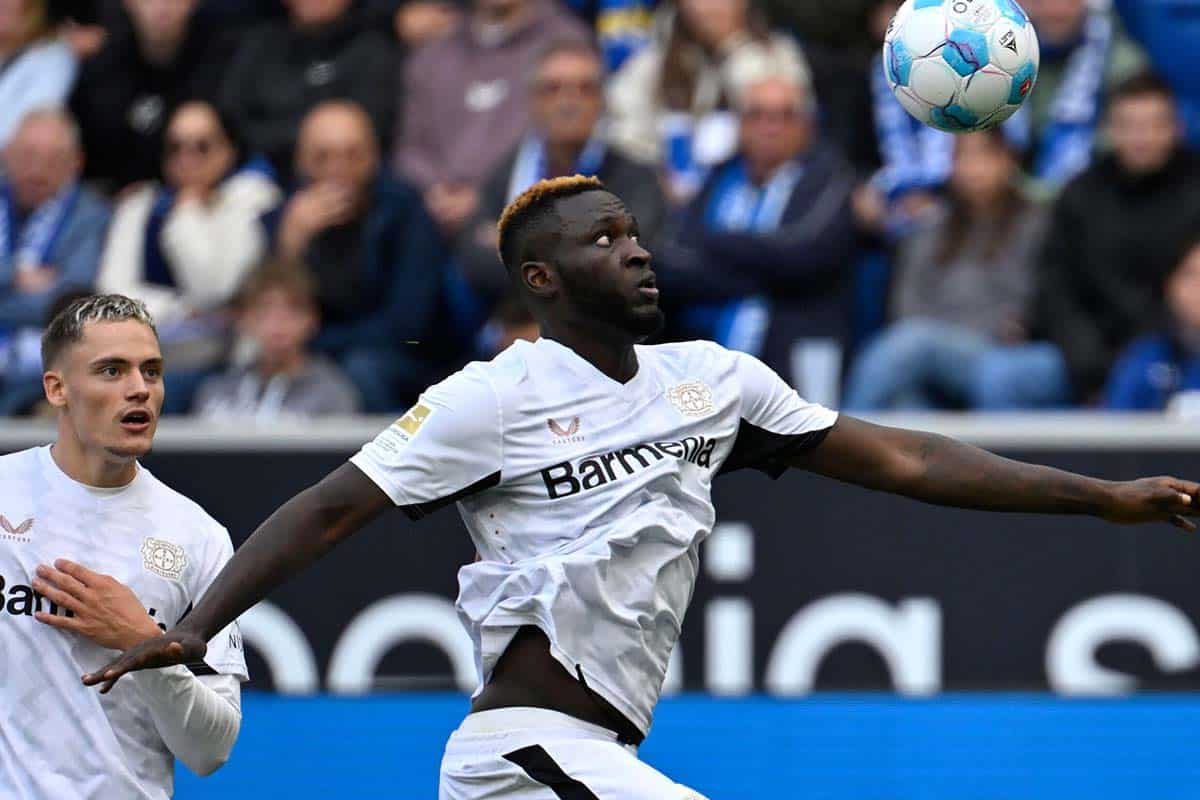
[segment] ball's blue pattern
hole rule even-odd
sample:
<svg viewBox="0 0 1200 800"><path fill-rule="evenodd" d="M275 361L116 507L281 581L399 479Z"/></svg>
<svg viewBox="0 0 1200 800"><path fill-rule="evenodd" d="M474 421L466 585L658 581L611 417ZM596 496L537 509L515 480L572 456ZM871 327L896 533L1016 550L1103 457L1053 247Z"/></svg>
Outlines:
<svg viewBox="0 0 1200 800"><path fill-rule="evenodd" d="M973 31L958 29L951 33L942 52L944 60L960 75L965 77L971 75L986 66L988 62L988 51L986 39L982 34Z"/></svg>
<svg viewBox="0 0 1200 800"><path fill-rule="evenodd" d="M976 127L979 123L979 118L969 110L956 104L944 108L938 107L931 109L931 117L936 126L946 131L967 131Z"/></svg>
<svg viewBox="0 0 1200 800"><path fill-rule="evenodd" d="M1012 21L1020 27L1025 27L1028 23L1027 17L1021 8L1012 0L994 0L1002 16Z"/></svg>
<svg viewBox="0 0 1200 800"><path fill-rule="evenodd" d="M918 10L926 8L942 7L944 0L916 0L914 6L914 10Z"/></svg>
<svg viewBox="0 0 1200 800"><path fill-rule="evenodd" d="M1008 100L1009 103L1015 105L1022 103L1031 88L1036 76L1036 69L1032 63L1026 63L1013 75L1012 82L1012 86Z"/></svg>
<svg viewBox="0 0 1200 800"><path fill-rule="evenodd" d="M908 86L913 60L907 46L901 41L897 40L889 46L885 63L889 78L893 83L904 86Z"/></svg>

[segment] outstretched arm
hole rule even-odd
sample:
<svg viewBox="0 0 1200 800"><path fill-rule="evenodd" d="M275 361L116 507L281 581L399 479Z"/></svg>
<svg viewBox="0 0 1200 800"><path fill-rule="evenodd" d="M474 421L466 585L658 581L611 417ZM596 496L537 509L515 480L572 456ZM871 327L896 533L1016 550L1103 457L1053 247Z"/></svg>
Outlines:
<svg viewBox="0 0 1200 800"><path fill-rule="evenodd" d="M207 641L254 604L266 596L272 589L299 572L376 517L392 503L386 494L356 467L347 462L317 484L295 496L270 516L236 552L190 614L169 633L142 642L99 671L83 676L85 685L105 684L103 691L108 691L118 678L131 671L199 661L204 656Z"/></svg>
<svg viewBox="0 0 1200 800"><path fill-rule="evenodd" d="M1126 482L1113 482L1004 458L945 436L875 425L842 414L820 445L791 457L790 465L869 488L898 494L929 503L978 510L1091 515L1120 523L1167 521L1186 530L1195 530L1197 525L1185 517L1200 514L1200 484L1171 477L1158 477Z"/></svg>

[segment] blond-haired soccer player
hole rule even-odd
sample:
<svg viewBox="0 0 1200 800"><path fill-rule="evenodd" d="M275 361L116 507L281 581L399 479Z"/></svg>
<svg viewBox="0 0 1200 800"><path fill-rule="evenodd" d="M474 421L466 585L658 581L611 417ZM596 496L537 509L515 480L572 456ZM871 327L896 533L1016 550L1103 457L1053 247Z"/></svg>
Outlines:
<svg viewBox="0 0 1200 800"><path fill-rule="evenodd" d="M776 476L793 467L938 504L990 510L1097 515L1116 522L1170 521L1191 530L1198 484L1169 477L1114 483L1002 458L942 436L872 425L806 402L758 359L705 342L642 346L662 323L658 287L634 219L621 201L594 179L576 177L541 182L513 202L500 221L500 257L542 327L538 342L517 342L490 362L472 364L427 391L414 408L328 477L283 505L240 549L189 617L173 631L139 645L84 682L111 684L128 671L177 663L205 654L205 641L276 586L395 503L415 518L455 500L481 559L459 570L459 611L474 641L480 682L468 717L448 741L441 773L441 800L588 800L693 800L699 796L638 760L636 748L648 730L698 571L698 548L715 521L710 482L721 473L751 467ZM784 535L803 536L803 514Z"/></svg>
<svg viewBox="0 0 1200 800"><path fill-rule="evenodd" d="M158 799L172 796L175 758L204 776L226 762L240 729L240 684L247 676L237 625L232 621L207 642L207 656L190 664L139 673L138 679L105 696L79 686L78 672L97 668L119 652L179 622L233 554L229 534L194 503L161 483L136 460L151 448L163 399L162 358L153 322L142 303L116 294L77 299L53 320L43 336L44 390L58 417L55 443L0 457L0 796L6 800Z"/></svg>

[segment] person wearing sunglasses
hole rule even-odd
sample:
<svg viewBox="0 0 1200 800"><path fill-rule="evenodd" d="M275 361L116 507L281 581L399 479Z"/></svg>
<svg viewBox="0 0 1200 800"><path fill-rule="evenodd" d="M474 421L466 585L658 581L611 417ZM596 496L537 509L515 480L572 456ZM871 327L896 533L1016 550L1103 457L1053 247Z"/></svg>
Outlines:
<svg viewBox="0 0 1200 800"><path fill-rule="evenodd" d="M531 129L482 186L480 208L458 238L455 248L459 263L471 287L489 301L494 301L510 287L504 272L497 269L497 223L506 204L539 180L573 174L595 175L624 199L638 220L643 239L652 240L663 224L667 209L654 168L637 163L605 141L603 81L604 67L600 51L590 42L566 40L551 46L542 54L528 87Z"/></svg>
<svg viewBox="0 0 1200 800"><path fill-rule="evenodd" d="M145 302L157 321L166 356L172 360L174 380L167 412L185 411L190 401L191 389L223 356L229 328L223 311L243 281L267 250L267 239L258 219L277 204L282 197L265 162L247 157L234 132L209 103L196 101L182 104L171 117L164 141L163 184L150 184L129 194L117 207L96 282L102 291L125 294Z"/></svg>
<svg viewBox="0 0 1200 800"><path fill-rule="evenodd" d="M850 200L855 181L852 168L832 146L819 139L815 104L801 73L768 73L747 84L739 99L739 144L736 156L714 168L666 244L657 248L656 269L679 305L677 336L713 338L728 347L760 357L820 402L835 403L840 379L841 350L847 328L847 290L856 242Z"/></svg>

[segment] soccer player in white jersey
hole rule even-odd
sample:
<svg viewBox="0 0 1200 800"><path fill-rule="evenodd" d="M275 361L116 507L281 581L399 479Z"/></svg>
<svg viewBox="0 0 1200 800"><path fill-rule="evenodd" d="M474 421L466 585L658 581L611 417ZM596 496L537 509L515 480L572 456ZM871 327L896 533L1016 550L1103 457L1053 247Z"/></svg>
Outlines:
<svg viewBox="0 0 1200 800"><path fill-rule="evenodd" d="M1116 522L1170 521L1189 530L1199 485L1170 477L1115 483L1008 460L944 437L871 425L806 402L757 359L704 342L651 346L638 344L662 325L657 285L634 220L619 199L591 178L576 177L540 182L512 203L500 221L500 256L540 323L542 339L517 343L488 363L474 363L428 390L413 408L339 469L283 505L239 550L189 617L168 634L140 644L83 682L108 688L126 672L199 658L211 636L275 587L395 503L415 518L455 501L480 558L459 571L458 610L474 642L480 681L470 713L447 744L439 781L441 800L592 798L604 800L682 800L700 797L637 760L636 747L648 729L698 571L698 547L715 523L710 484L721 473L753 467L776 477L791 466L938 504L999 511L1094 514ZM778 535L803 536L802 525Z"/></svg>
<svg viewBox="0 0 1200 800"><path fill-rule="evenodd" d="M233 554L229 534L194 503L161 483L136 461L151 447L163 398L162 357L152 320L141 303L115 294L78 299L55 317L43 337L44 389L59 421L55 443L0 457L0 798L7 800L133 800L170 798L176 757L203 776L226 762L240 729L240 684L247 676L237 624L231 621L207 643L207 655L178 666L139 673L137 679L105 696L79 685L78 673L102 666L115 654L180 621Z"/></svg>

